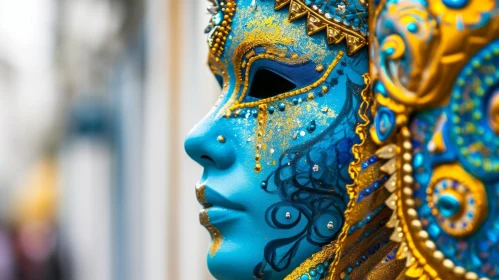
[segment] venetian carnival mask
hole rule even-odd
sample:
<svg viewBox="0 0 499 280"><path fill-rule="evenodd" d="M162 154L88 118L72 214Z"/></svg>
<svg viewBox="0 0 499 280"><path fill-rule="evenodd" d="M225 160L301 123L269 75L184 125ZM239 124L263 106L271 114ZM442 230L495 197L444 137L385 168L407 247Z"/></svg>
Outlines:
<svg viewBox="0 0 499 280"><path fill-rule="evenodd" d="M393 0L368 2L361 0L212 0L208 10L213 15L206 30L210 49L208 64L223 90L220 99L206 117L192 129L185 142L186 153L205 168L196 190L197 197L204 208L199 215L202 222L213 238L208 253L208 268L217 279L477 279L481 277L498 278L499 267L492 260L499 260L499 223L496 219L499 171L499 127L497 87L499 54L497 3L491 0Z"/></svg>

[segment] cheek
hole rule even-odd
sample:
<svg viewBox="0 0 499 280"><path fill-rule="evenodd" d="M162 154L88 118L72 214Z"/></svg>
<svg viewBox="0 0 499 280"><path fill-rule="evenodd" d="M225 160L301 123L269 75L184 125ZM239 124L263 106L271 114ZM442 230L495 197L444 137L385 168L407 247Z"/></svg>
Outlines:
<svg viewBox="0 0 499 280"><path fill-rule="evenodd" d="M279 161L285 154L289 150L314 140L318 137L326 130L337 120L345 102L345 97L341 89L337 89L336 93L327 93L335 96L300 95L290 99L265 105L266 110L259 115L257 119L257 127L255 135L255 155L259 159L259 163L263 172L270 172L275 166L279 165Z"/></svg>

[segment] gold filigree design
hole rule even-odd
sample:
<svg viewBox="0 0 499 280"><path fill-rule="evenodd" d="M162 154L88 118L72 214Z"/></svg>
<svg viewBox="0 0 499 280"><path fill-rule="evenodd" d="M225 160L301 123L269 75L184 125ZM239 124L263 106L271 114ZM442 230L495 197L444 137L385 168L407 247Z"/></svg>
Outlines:
<svg viewBox="0 0 499 280"><path fill-rule="evenodd" d="M304 16L307 16L306 24L307 34L310 36L322 30L326 29L326 35L328 44L337 44L344 40L346 43L348 55L352 55L357 51L368 44L366 37L359 32L352 29L342 24L329 19L328 19L313 9L309 7L300 0L275 0L274 10L279 10L289 5L289 12L288 17L290 22L298 19Z"/></svg>
<svg viewBox="0 0 499 280"><path fill-rule="evenodd" d="M231 112L231 108L234 104L239 103L238 95L241 89L241 84L243 84L242 71L240 70L251 66L247 64L242 68L244 56L249 55L251 59L254 55L253 49L256 47L262 47L267 48L273 45L273 41L277 44L290 45L294 42L289 38L281 36L276 38L272 41L272 38L267 37L263 36L263 38L256 39L252 37L248 38L244 41L238 45L234 52L233 59L233 65L237 66L235 72L235 84L233 88L229 88L224 86L224 91L230 94L230 98L220 110L217 115L217 117L225 116L230 117ZM289 58L278 56L284 62L291 62L293 61ZM214 59L218 64L222 64L218 58ZM214 55L210 55L211 58Z"/></svg>
<svg viewBox="0 0 499 280"><path fill-rule="evenodd" d="M356 133L361 141L359 144L353 145L352 150L353 156L354 154L355 161L350 164L349 169L349 174L352 179L355 180L358 178L361 167L361 157L366 140L368 136L368 128L370 124L370 120L368 116L368 111L370 106L371 100L370 89L371 81L369 76L366 72L363 77L366 87L361 93L362 101L360 105L358 114L363 122L359 123L356 128ZM347 185L347 190L351 200L355 198L358 194L359 186L355 184Z"/></svg>
<svg viewBox="0 0 499 280"><path fill-rule="evenodd" d="M372 20L371 28L372 38L371 45L374 53L379 54L371 58L371 74L374 81L379 80L385 86L387 95L396 102L408 107L405 114L409 114L415 109L434 108L447 103L454 82L459 72L471 56L488 43L499 36L499 18L492 16L489 23L465 28L458 28L464 19L477 20L489 17L496 5L492 0L481 1L475 1L464 10L458 10L445 8L441 1L430 1L429 8L417 2L411 1L401 1L396 4L387 4L384 13L378 10ZM393 28L381 28L375 29L375 26L384 26L388 21ZM438 24L438 18L446 20L443 24Z"/></svg>
<svg viewBox="0 0 499 280"><path fill-rule="evenodd" d="M258 101L241 103L248 89L249 85L248 79L245 80L244 85L243 91L237 102L236 102L230 107L226 113L226 116L230 116L231 112L237 109L248 107L255 107L260 105L278 101L307 92L317 87L325 81L342 58L344 54L342 51L339 51L337 55L333 61L328 68L320 78L312 84L299 89L272 97L259 100ZM269 54L259 54L251 57L247 64L246 69L246 77L248 77L251 65L258 59L268 59L278 61L289 61L289 59L283 58L277 55Z"/></svg>
<svg viewBox="0 0 499 280"><path fill-rule="evenodd" d="M349 165L349 175L354 181L354 183L347 186L346 187L350 200L345 213L345 222L338 237L337 241L339 245L334 253L334 259L330 266L329 270L330 280L334 280L335 270L346 247L345 241L347 237L350 226L356 222L353 214L354 208L357 203L357 198L362 185L359 184L359 174L361 167L362 156L366 153L365 148L368 135L368 128L370 121L368 114L369 107L371 102L370 87L371 80L368 74L364 74L363 76L366 87L361 93L362 101L360 105L358 115L363 121L356 126L356 133L359 137L361 141L359 144L353 145L352 150L355 160Z"/></svg>

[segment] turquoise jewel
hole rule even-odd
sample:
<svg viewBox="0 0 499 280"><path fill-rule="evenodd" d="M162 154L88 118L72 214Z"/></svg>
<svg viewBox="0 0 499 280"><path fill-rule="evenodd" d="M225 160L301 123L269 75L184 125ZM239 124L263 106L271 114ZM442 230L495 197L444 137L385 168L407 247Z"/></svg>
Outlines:
<svg viewBox="0 0 499 280"><path fill-rule="evenodd" d="M322 264L318 264L320 265L317 265L316 269L319 274L323 274L325 270L325 266Z"/></svg>
<svg viewBox="0 0 499 280"><path fill-rule="evenodd" d="M375 117L374 123L376 132L377 135L379 140L383 142L385 141L393 134L395 126L395 116L394 112L385 107L380 108L380 109Z"/></svg>
<svg viewBox="0 0 499 280"><path fill-rule="evenodd" d="M271 115L272 114L276 111L275 110L274 106L269 106L268 111Z"/></svg>
<svg viewBox="0 0 499 280"><path fill-rule="evenodd" d="M407 26L407 30L412 33L416 33L419 29L418 25L416 23L412 22L413 23L409 23Z"/></svg>
<svg viewBox="0 0 499 280"><path fill-rule="evenodd" d="M418 168L422 166L423 165L424 157L422 153L417 153L414 155L413 162L413 166L416 168Z"/></svg>
<svg viewBox="0 0 499 280"><path fill-rule="evenodd" d="M469 2L469 0L443 0L442 2L448 7L454 9L460 9L465 7Z"/></svg>
<svg viewBox="0 0 499 280"><path fill-rule="evenodd" d="M450 218L453 217L458 214L461 210L461 205L459 201L455 196L447 194L443 194L445 195L440 196L437 202L437 208L440 214L446 218Z"/></svg>

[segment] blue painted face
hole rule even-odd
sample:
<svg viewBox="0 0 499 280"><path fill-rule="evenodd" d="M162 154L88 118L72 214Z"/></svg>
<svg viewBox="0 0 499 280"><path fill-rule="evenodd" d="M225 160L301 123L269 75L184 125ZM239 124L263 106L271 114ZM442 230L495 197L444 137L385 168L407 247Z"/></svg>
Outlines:
<svg viewBox="0 0 499 280"><path fill-rule="evenodd" d="M192 129L185 142L186 152L205 169L197 187L198 198L204 207L200 215L202 224L206 226L213 238L208 257L208 265L211 272L217 279L282 279L324 245L336 240L344 220L344 211L348 202L345 185L352 183L348 168L353 158L351 146L360 142L355 132L360 102L360 92L365 88L363 74L368 72L367 52L362 50L351 56L347 55L344 44L328 45L323 35L308 36L302 19L290 24L287 11L274 11L274 1L258 1L244 0L236 2L237 10L232 17L224 17L227 13L219 13L221 9L232 9L232 2L218 3L220 9L212 8L214 30L206 30L215 33L230 26L228 35L211 37L212 52L208 64L223 87L219 101L203 120Z"/></svg>

